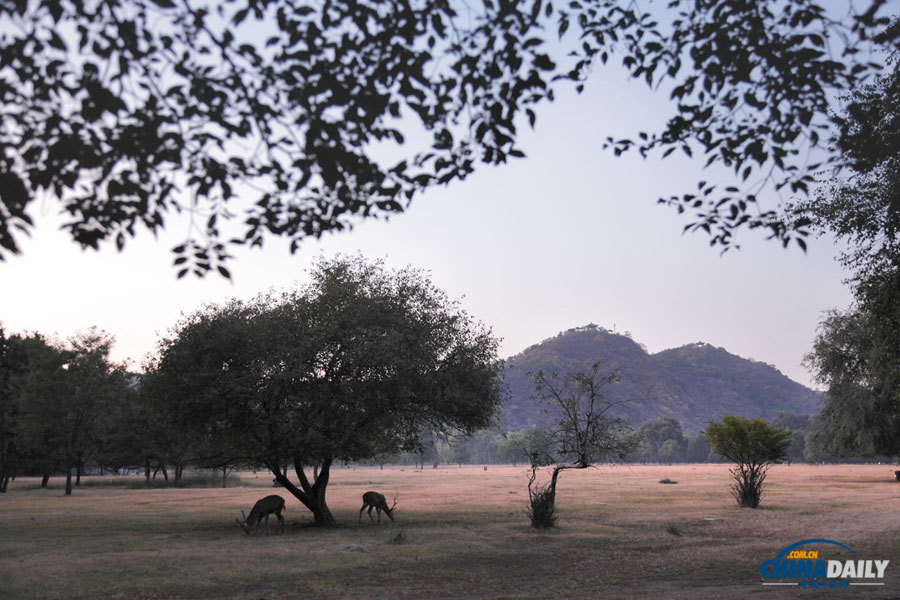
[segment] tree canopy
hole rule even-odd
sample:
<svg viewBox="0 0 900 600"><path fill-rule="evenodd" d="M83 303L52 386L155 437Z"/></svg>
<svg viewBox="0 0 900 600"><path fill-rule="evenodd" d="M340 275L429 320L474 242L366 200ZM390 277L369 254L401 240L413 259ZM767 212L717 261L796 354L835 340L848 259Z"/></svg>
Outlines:
<svg viewBox="0 0 900 600"><path fill-rule="evenodd" d="M332 462L336 460L356 460L416 448L424 431L453 431L468 434L491 424L501 399L496 340L417 270L388 271L379 263L340 258L318 262L309 285L280 294L264 295L253 300L208 307L183 319L160 345L158 358L148 376L170 381L165 387L177 403L185 424L219 456L263 465L313 513L316 524L329 525L335 523L324 498ZM281 467L292 461L298 481L287 478ZM316 465L317 476L309 477L304 469Z"/></svg>
<svg viewBox="0 0 900 600"><path fill-rule="evenodd" d="M883 300L894 309L888 314L868 304L845 311L830 311L822 322L812 350L806 357L806 363L814 372L818 382L826 386L823 410L814 419L812 434L825 452L838 456L900 456L900 347L897 342L900 337L900 301L895 297Z"/></svg>
<svg viewBox="0 0 900 600"><path fill-rule="evenodd" d="M233 244L262 245L268 235L289 238L293 252L303 239L348 227L354 219L401 213L420 190L466 178L480 164L496 165L524 155L515 143L522 125L536 122L536 104L552 98L561 85L584 86L593 67L618 56L630 76L669 93L674 113L659 132L641 132L633 139L608 139L605 144L614 152L702 154L707 165L719 162L734 173L735 183L723 189L702 180L695 189L660 200L696 217L686 228L707 230L712 243L730 246L741 228L762 228L781 242L802 241L807 223L759 200L767 186L805 194L817 164L806 164L807 150L824 147L833 122L828 97L850 89L879 67L866 56L870 44L893 44L881 13L884 0L870 0L863 11L834 18L814 0L768 0L751 3L673 1L643 13L635 4L610 0L581 0L561 8L543 0L483 2L458 5L447 0L296 3L290 0L228 0L212 8L200 3L162 0L0 2L0 255L19 252L18 236L34 227L28 208L40 194L58 198L68 219L64 226L77 244L95 249L108 240L121 249L141 228L158 233L178 211L191 214L191 231L174 250L178 274L230 273L225 266Z"/></svg>
<svg viewBox="0 0 900 600"><path fill-rule="evenodd" d="M851 270L853 283L864 288L866 280L884 273L900 269L900 45L889 49L886 69L871 82L848 93L841 111L835 114L834 119L839 128L833 144L839 153L835 175L818 188L813 196L796 206L797 213L809 219L819 231L831 233L849 243L841 256L842 263ZM900 19L896 19L882 37L892 39L900 30Z"/></svg>
<svg viewBox="0 0 900 600"><path fill-rule="evenodd" d="M853 305L845 311L828 311L805 363L814 371L817 381L827 387L824 407L813 423L811 440L816 448L839 455L900 455L900 49L896 46L890 51L885 72L871 83L847 95L844 108L835 119L841 128L835 144L840 152L840 169L810 200L797 206L801 213L809 216L820 231L831 233L850 243L840 258L850 272L854 295ZM900 20L895 19L883 35L892 40L900 29Z"/></svg>
<svg viewBox="0 0 900 600"><path fill-rule="evenodd" d="M763 485L769 467L773 464L780 462L786 457L791 438L791 433L771 426L761 419L748 419L743 417L725 416L720 423L710 422L704 433L714 451L726 460L735 463L730 472L736 483L732 487L732 494L739 505L743 507L757 508L760 503Z"/></svg>
<svg viewBox="0 0 900 600"><path fill-rule="evenodd" d="M104 421L115 404L124 395L127 383L123 367L110 361L109 354L113 341L107 334L93 328L74 336L65 344L52 342L36 334L24 338L16 336L10 339L16 358L8 377L8 388L12 402L12 419L6 422L10 427L13 452L8 452L6 468L15 468L17 463L30 463L47 476L53 469L62 468L66 473L66 495L72 494L72 471L76 469L80 480L80 470L88 457L98 453Z"/></svg>

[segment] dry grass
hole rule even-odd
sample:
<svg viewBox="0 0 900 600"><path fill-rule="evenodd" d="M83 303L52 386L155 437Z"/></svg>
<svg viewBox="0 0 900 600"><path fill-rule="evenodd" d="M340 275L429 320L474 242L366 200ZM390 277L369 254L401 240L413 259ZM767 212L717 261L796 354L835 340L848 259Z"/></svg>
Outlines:
<svg viewBox="0 0 900 600"><path fill-rule="evenodd" d="M267 492L268 476L242 473L241 487L222 489L127 489L105 486L77 489L73 497L64 497L61 489L32 489L34 481L17 480L0 500L0 598L510 598L699 598L794 597L810 590L762 588L758 565L792 542L810 538L834 539L856 550L862 558L891 559L884 588L853 589L841 595L900 598L900 487L887 466L781 466L771 469L761 509L738 509L728 491L730 480L726 465L621 466L563 473L558 490L559 527L546 532L530 529L524 510L527 503L526 470L521 467L454 467L438 469L366 468L335 470L329 489L329 503L342 526L333 530L310 529L308 512L287 494L287 534L250 538L241 533L233 518ZM371 488L398 499L396 522L357 525L361 494ZM662 477L677 478L678 486L660 486Z"/></svg>

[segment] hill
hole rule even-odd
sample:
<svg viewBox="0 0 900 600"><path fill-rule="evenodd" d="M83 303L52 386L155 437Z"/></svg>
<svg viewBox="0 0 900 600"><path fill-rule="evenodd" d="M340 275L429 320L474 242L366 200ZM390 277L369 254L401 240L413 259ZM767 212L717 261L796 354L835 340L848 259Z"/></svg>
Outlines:
<svg viewBox="0 0 900 600"><path fill-rule="evenodd" d="M626 401L616 408L616 415L628 419L635 427L650 419L669 416L680 421L684 429L697 431L705 427L705 422L727 415L772 419L777 411L813 413L818 411L819 393L791 380L771 365L740 357L706 343L696 343L651 354L629 336L613 333L594 324L563 332L507 359L506 376L510 397L504 408L504 426L510 430L549 424L553 420L531 396L533 385L527 374L540 369L562 373L588 369L593 362L601 360L607 369L619 369L621 382L608 387L607 398Z"/></svg>

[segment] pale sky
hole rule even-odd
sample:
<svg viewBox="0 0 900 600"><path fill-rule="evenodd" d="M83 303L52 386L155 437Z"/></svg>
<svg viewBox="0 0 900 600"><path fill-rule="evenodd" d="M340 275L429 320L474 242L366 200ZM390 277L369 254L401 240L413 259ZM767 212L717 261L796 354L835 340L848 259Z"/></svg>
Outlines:
<svg viewBox="0 0 900 600"><path fill-rule="evenodd" d="M32 238L21 240L22 254L0 264L0 320L8 332L36 331L65 337L94 325L117 337L114 358L138 364L181 313L234 296L249 297L269 288L282 288L305 279L305 269L317 256L359 252L397 267L409 265L430 271L432 280L501 337L504 358L563 330L592 322L620 332L628 331L652 352L703 340L742 356L772 364L794 380L809 386L811 377L799 363L810 348L823 309L848 306L850 299L831 239L810 239L808 254L763 239L763 233L744 231L739 238L743 249L723 255L709 245L704 234L680 234L688 220L656 202L656 198L691 191L700 177L714 182L719 175L701 170L703 159L616 157L600 148L606 136L635 135L639 128L658 128L668 114L663 96L650 94L642 84L628 82L623 71L611 67L582 96L560 93L556 102L540 107L535 133L524 129L520 144L528 156L501 167L484 167L468 180L420 195L409 211L386 222L365 221L351 231L308 241L291 257L283 240L268 239L264 250L240 251L230 267L234 283L218 278L176 280L169 249L180 242L185 229L177 224L158 242L144 232L120 254L111 246L100 252L82 251L57 230L59 205L48 201L31 209L38 226Z"/></svg>

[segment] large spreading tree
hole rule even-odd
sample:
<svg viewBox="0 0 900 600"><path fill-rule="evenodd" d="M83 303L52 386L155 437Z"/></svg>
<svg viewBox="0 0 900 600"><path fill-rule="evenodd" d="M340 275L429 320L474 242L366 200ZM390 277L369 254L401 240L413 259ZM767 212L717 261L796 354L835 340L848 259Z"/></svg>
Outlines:
<svg viewBox="0 0 900 600"><path fill-rule="evenodd" d="M335 460L359 460L399 451L416 449L423 431L473 432L491 424L501 401L497 340L417 270L392 271L358 257L322 260L312 269L310 283L295 290L205 308L183 319L159 346L158 358L151 367L150 376L167 379L167 388L179 404L184 423L204 444L208 455L265 465L282 485L310 510L317 525L335 524L325 498L331 467ZM292 462L296 479L287 476L282 467Z"/></svg>
<svg viewBox="0 0 900 600"><path fill-rule="evenodd" d="M807 219L795 219L761 197L777 190L803 195L820 165L807 162L810 150L822 150L831 161L827 139L835 124L828 99L853 88L878 69L868 50L897 41L885 34L884 0L865 1L860 11L832 15L816 0L701 1L675 0L645 7L619 0L582 0L562 6L543 0L458 3L447 0L333 0L311 3L288 0L227 0L212 7L190 0L43 0L31 2L0 1L0 255L19 252L18 236L34 227L28 206L44 194L60 200L71 237L82 246L96 248L108 240L120 248L143 228L157 233L177 211L191 213L191 233L174 250L179 273L229 272L225 266L232 244L261 245L268 235L290 238L292 251L304 238L347 227L355 219L402 212L420 190L467 177L480 164L496 165L523 154L516 144L521 127L536 120L536 105L567 84L582 90L594 66L620 60L629 75L669 95L673 113L665 124L627 139L606 140L613 152L702 155L705 164L721 164L733 173L732 186L706 183L661 200L697 217L688 227L708 231L712 242L729 246L740 228L761 228L783 243L804 238Z"/></svg>

